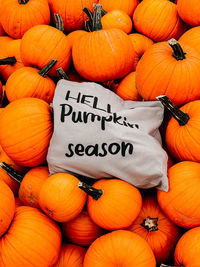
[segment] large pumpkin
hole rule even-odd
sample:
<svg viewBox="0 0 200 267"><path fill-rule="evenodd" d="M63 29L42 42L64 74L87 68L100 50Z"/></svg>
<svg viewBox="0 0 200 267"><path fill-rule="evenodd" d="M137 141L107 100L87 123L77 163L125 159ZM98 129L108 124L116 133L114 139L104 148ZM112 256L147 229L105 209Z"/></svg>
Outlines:
<svg viewBox="0 0 200 267"><path fill-rule="evenodd" d="M146 241L138 235L129 231L125 230L117 230L100 237L95 240L88 249L85 255L83 267L100 267L123 266L152 267L156 267L156 263L154 255L150 247Z"/></svg>
<svg viewBox="0 0 200 267"><path fill-rule="evenodd" d="M179 43L180 42L184 44L189 45L194 48L200 53L200 48L199 44L200 40L200 26L196 26L198 27L194 27L185 32L179 39Z"/></svg>
<svg viewBox="0 0 200 267"><path fill-rule="evenodd" d="M30 207L21 206L21 207L16 208L16 212L14 218L10 227L6 234L0 239L0 266L9 267L14 266L19 267L23 266L30 267L39 267L37 266L47 267L52 266L57 260L59 255L61 244L61 233L59 227L49 218L37 209Z"/></svg>
<svg viewBox="0 0 200 267"><path fill-rule="evenodd" d="M182 20L188 24L192 26L195 26L200 25L200 11L199 0L194 0L190 1L186 0L178 0L177 3L177 5L178 13Z"/></svg>
<svg viewBox="0 0 200 267"><path fill-rule="evenodd" d="M99 0L99 4L101 4L104 10L106 10L108 12L114 10L121 10L125 12L131 17L135 9L139 3L139 0L106 0Z"/></svg>
<svg viewBox="0 0 200 267"><path fill-rule="evenodd" d="M35 98L23 98L18 100L14 101L6 106L1 114L0 119L0 144L6 153L15 163L19 165L33 167L42 164L46 161L46 157L49 144L50 140L53 130L53 125L51 117L52 115L51 107L47 103L42 100Z"/></svg>

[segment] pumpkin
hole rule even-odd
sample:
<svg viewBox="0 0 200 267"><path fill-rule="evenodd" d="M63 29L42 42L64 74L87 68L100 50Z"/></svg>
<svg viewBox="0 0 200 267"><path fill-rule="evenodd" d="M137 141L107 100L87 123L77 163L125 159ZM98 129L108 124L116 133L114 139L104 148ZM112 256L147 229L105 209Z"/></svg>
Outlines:
<svg viewBox="0 0 200 267"><path fill-rule="evenodd" d="M4 35L4 31L0 22L0 36L3 36Z"/></svg>
<svg viewBox="0 0 200 267"><path fill-rule="evenodd" d="M168 169L169 187L169 191L167 192L162 191L158 190L157 197L159 205L164 213L169 217L169 219L179 226L186 228L191 228L200 225L200 181L199 177L200 167L200 163L189 161L183 161L173 165L172 167Z"/></svg>
<svg viewBox="0 0 200 267"><path fill-rule="evenodd" d="M175 266L186 266L190 267L195 266L199 266L199 257L196 255L199 255L200 251L200 227L195 227L195 228L188 230L179 240L176 247L175 252L174 258L175 262Z"/></svg>
<svg viewBox="0 0 200 267"><path fill-rule="evenodd" d="M169 121L166 127L165 140L168 150L172 157L178 161L188 160L191 161L200 162L200 145L198 141L199 137L200 123L199 124L200 116L200 111L199 113L200 105L200 100L192 101L184 105L180 108L178 108L174 105L170 99L165 96L160 96L158 98L172 115L173 116Z"/></svg>
<svg viewBox="0 0 200 267"><path fill-rule="evenodd" d="M200 99L200 54L194 49L183 44L182 45L174 39L171 39L167 42L162 42L152 45L144 54L138 64L136 70L136 86L140 95L146 100L156 100L156 97L160 95L167 95L174 103L174 104L179 106L196 99Z"/></svg>
<svg viewBox="0 0 200 267"><path fill-rule="evenodd" d="M47 267L51 266L56 263L59 255L61 244L61 233L58 225L49 218L44 214L37 209L30 207L22 206L16 208L15 216L9 229L5 235L0 239L0 251L1 257L0 262L1 266L9 267L14 266L19 267L23 266L30 267L39 267L37 266Z"/></svg>
<svg viewBox="0 0 200 267"><path fill-rule="evenodd" d="M37 208L40 208L39 203L39 198L40 190L45 180L48 178L49 174L48 168L45 166L41 166L30 169L27 173L26 173L21 183L20 184L19 192L18 195L21 202L25 205Z"/></svg>
<svg viewBox="0 0 200 267"><path fill-rule="evenodd" d="M46 160L47 152L50 140L53 130L53 125L51 117L52 113L51 107L44 101L36 98L24 98L13 101L6 106L1 114L0 119L0 143L3 149L8 156L18 165L32 167L43 164Z"/></svg>
<svg viewBox="0 0 200 267"><path fill-rule="evenodd" d="M30 29L23 35L21 43L21 55L22 61L25 66L35 66L41 69L45 67L50 61L54 59L58 61L54 66L49 72L49 76L57 76L56 69L62 67L64 71L67 71L71 62L71 47L67 38L65 34L60 30L49 25L36 25ZM58 21L59 26L61 22L62 21ZM62 24L61 27L62 29Z"/></svg>
<svg viewBox="0 0 200 267"><path fill-rule="evenodd" d="M58 261L57 262L54 266L55 267L81 267L83 266L83 262L86 251L86 249L82 247L76 245L70 244L64 244L61 248L61 249Z"/></svg>
<svg viewBox="0 0 200 267"><path fill-rule="evenodd" d="M116 28L120 29L126 33L128 34L131 32L132 28L132 21L130 17L123 11L121 10L112 10L103 16L101 20L103 29L105 30L106 29Z"/></svg>
<svg viewBox="0 0 200 267"><path fill-rule="evenodd" d="M138 101L141 100L141 97L138 92L135 86L135 72L132 72L125 76L119 84L119 85L116 90L115 93L123 99L126 100Z"/></svg>
<svg viewBox="0 0 200 267"><path fill-rule="evenodd" d="M75 176L65 173L57 173L50 176L49 178L45 180L41 188L39 196L39 204L42 210L49 216L56 221L61 222L66 222L76 217L82 210L86 202L87 194L78 188L79 180Z"/></svg>
<svg viewBox="0 0 200 267"><path fill-rule="evenodd" d="M23 204L20 200L19 197L15 197L15 206L16 208L24 205Z"/></svg>
<svg viewBox="0 0 200 267"><path fill-rule="evenodd" d="M154 44L154 43L151 39L144 35L139 33L131 33L133 34L129 34L129 36L131 39L136 55L134 63L133 70L134 72L136 69L136 67L139 61L144 53L150 46Z"/></svg>
<svg viewBox="0 0 200 267"><path fill-rule="evenodd" d="M100 267L123 266L128 266L147 267L152 266L150 267L155 267L156 263L154 255L150 247L146 241L138 235L129 231L125 230L115 230L96 239L91 245L88 249L85 255L83 267Z"/></svg>
<svg viewBox="0 0 200 267"><path fill-rule="evenodd" d="M77 73L73 66L71 66L67 73L67 76L69 81L82 82L87 81Z"/></svg>
<svg viewBox="0 0 200 267"><path fill-rule="evenodd" d="M131 226L127 229L139 235L147 241L151 248L154 253L156 260L157 264L166 263L170 260L174 252L175 247L178 240L181 235L181 229L171 222L161 210L156 200L156 196L153 194L148 194L143 197L143 203L142 208L138 216Z"/></svg>
<svg viewBox="0 0 200 267"><path fill-rule="evenodd" d="M89 215L94 222L99 226L105 229L109 230L113 230L126 228L131 225L138 215L141 209L142 205L142 198L140 192L137 188L125 181L118 179L100 179L94 183L92 187L83 182L79 182L79 187L88 193L87 207Z"/></svg>
<svg viewBox="0 0 200 267"><path fill-rule="evenodd" d="M88 33L86 32L88 31L80 30L75 30L77 31L70 32L67 36L67 38L70 44L72 50L73 43L74 45L75 40L79 39L80 37Z"/></svg>
<svg viewBox="0 0 200 267"><path fill-rule="evenodd" d="M11 75L8 79L6 83L6 95L9 101L10 102L15 101L14 100L26 97L35 97L43 100L47 102L47 103L51 103L53 99L55 88L56 86L53 80L46 76L47 74L56 63L58 61L54 60L53 59L50 63L41 70L31 67L24 67L17 70L13 73Z"/></svg>
<svg viewBox="0 0 200 267"><path fill-rule="evenodd" d="M1 23L3 28L8 35L16 39L21 39L24 34L27 30L36 25L43 24L49 24L50 20L50 11L49 6L47 0L39 0L41 1L35 0L4 0L1 4L0 15L1 13Z"/></svg>
<svg viewBox="0 0 200 267"><path fill-rule="evenodd" d="M128 14L129 16L133 16L132 15L136 7L139 3L139 0L106 0L99 0L99 4L101 4L104 10L106 10L108 12L114 10L121 10Z"/></svg>
<svg viewBox="0 0 200 267"><path fill-rule="evenodd" d="M14 216L15 210L15 199L13 193L6 183L1 180L0 181L0 195L1 199L0 206L0 237L6 232Z"/></svg>
<svg viewBox="0 0 200 267"><path fill-rule="evenodd" d="M178 0L177 3L177 7L178 13L182 20L188 24L192 26L195 26L200 25L200 12L199 1L197 0L190 1L184 0Z"/></svg>
<svg viewBox="0 0 200 267"><path fill-rule="evenodd" d="M126 33L119 29L114 29L102 30L102 27L100 19L101 17L101 5L96 4L95 11L93 18L94 20L94 31L84 35L79 39L75 42L72 48L72 57L74 66L76 70L81 76L90 81L103 82L115 79L120 79L131 71L133 65L135 54L131 41Z"/></svg>
<svg viewBox="0 0 200 267"><path fill-rule="evenodd" d="M93 241L104 233L104 230L95 224L91 219L86 209L84 209L80 214L73 219L67 222L62 224L62 228L64 236L66 237L69 242L79 245L85 246L89 246Z"/></svg>
<svg viewBox="0 0 200 267"><path fill-rule="evenodd" d="M192 46L196 50L200 53L199 43L200 39L200 26L196 26L198 27L194 27L185 32L179 39L179 42L184 44Z"/></svg>
<svg viewBox="0 0 200 267"><path fill-rule="evenodd" d="M180 20L177 10L177 5L170 0L149 0L147 1L142 1L137 7L133 15L133 21L136 31L145 35L153 40L157 42L166 41L172 38L176 39L180 37L186 29L186 25Z"/></svg>
<svg viewBox="0 0 200 267"><path fill-rule="evenodd" d="M5 50L9 41L13 41L14 39L8 36L0 36L0 50L1 52Z"/></svg>

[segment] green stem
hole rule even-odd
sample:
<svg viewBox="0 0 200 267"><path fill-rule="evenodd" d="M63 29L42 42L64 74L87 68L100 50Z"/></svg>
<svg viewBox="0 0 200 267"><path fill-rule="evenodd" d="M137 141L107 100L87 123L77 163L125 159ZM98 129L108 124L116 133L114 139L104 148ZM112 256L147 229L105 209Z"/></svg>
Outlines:
<svg viewBox="0 0 200 267"><path fill-rule="evenodd" d="M62 67L61 67L57 69L56 70L57 74L60 80L61 79L69 80L67 75L64 71Z"/></svg>
<svg viewBox="0 0 200 267"><path fill-rule="evenodd" d="M185 58L186 53L184 53L181 46L178 42L178 41L173 38L169 40L168 39L168 44L170 45L173 50L173 52L172 56L177 60L182 60L186 58L186 56Z"/></svg>
<svg viewBox="0 0 200 267"><path fill-rule="evenodd" d="M9 65L13 66L17 61L15 57L13 56L14 57L9 57L2 59L0 59L0 65Z"/></svg>
<svg viewBox="0 0 200 267"><path fill-rule="evenodd" d="M103 190L101 189L97 189L83 182L79 182L78 187L88 194L89 195L95 200L97 200L102 196L103 192Z"/></svg>
<svg viewBox="0 0 200 267"><path fill-rule="evenodd" d="M29 2L29 0L18 0L19 4L25 4Z"/></svg>
<svg viewBox="0 0 200 267"><path fill-rule="evenodd" d="M43 77L45 77L48 73L53 67L57 62L59 60L54 59L50 61L43 69L38 72L40 76L41 75Z"/></svg>
<svg viewBox="0 0 200 267"><path fill-rule="evenodd" d="M20 183L21 183L22 179L24 178L24 174L23 174L20 172L14 169L9 165L5 162L1 162L0 165L1 168L9 175L15 180Z"/></svg>
<svg viewBox="0 0 200 267"><path fill-rule="evenodd" d="M158 218L152 218L149 216L145 219L144 219L143 223L140 225L142 226L149 232L157 231L158 229L158 225L157 221L158 223Z"/></svg>
<svg viewBox="0 0 200 267"><path fill-rule="evenodd" d="M55 19L56 23L56 28L62 32L64 32L64 26L63 21L61 15L57 14L54 14Z"/></svg>
<svg viewBox="0 0 200 267"><path fill-rule="evenodd" d="M183 112L171 102L171 101L166 95L162 95L157 97L156 97L164 106L178 122L180 126L182 126L186 125L190 118L188 114Z"/></svg>

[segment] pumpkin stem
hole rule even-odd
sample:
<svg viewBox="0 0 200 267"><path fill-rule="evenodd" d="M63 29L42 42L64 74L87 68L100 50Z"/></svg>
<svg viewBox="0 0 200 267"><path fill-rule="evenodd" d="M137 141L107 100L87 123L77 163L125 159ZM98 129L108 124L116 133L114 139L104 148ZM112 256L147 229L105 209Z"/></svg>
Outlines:
<svg viewBox="0 0 200 267"><path fill-rule="evenodd" d="M95 9L94 11L93 22L92 27L94 32L95 31L102 30L101 18L102 14L102 5L98 4L94 4Z"/></svg>
<svg viewBox="0 0 200 267"><path fill-rule="evenodd" d="M69 80L67 75L64 71L62 67L61 67L57 69L56 70L57 74L60 80L61 79Z"/></svg>
<svg viewBox="0 0 200 267"><path fill-rule="evenodd" d="M171 102L171 101L166 95L162 95L157 97L156 97L167 109L171 114L178 122L180 126L182 126L186 125L188 121L190 118L188 114L183 112Z"/></svg>
<svg viewBox="0 0 200 267"><path fill-rule="evenodd" d="M140 225L142 226L150 232L155 231L159 230L158 229L157 225L158 227L157 221L158 223L158 218L152 218L149 216L145 219L144 219L143 223Z"/></svg>
<svg viewBox="0 0 200 267"><path fill-rule="evenodd" d="M29 0L18 0L19 4L25 4L29 2Z"/></svg>
<svg viewBox="0 0 200 267"><path fill-rule="evenodd" d="M103 190L101 189L97 189L83 182L79 182L78 185L78 187L84 191L94 199L97 200L102 196L103 192Z"/></svg>
<svg viewBox="0 0 200 267"><path fill-rule="evenodd" d="M62 32L64 32L64 25L63 20L61 16L62 15L56 14L54 14L55 19L56 23L56 28Z"/></svg>
<svg viewBox="0 0 200 267"><path fill-rule="evenodd" d="M23 174L20 172L14 169L9 165L5 162L1 162L0 165L1 168L9 175L15 180L20 183L21 183L22 179L24 178L24 174Z"/></svg>
<svg viewBox="0 0 200 267"><path fill-rule="evenodd" d="M43 77L45 77L48 73L53 67L57 62L59 60L54 59L50 61L43 69L38 72L40 76L41 75Z"/></svg>
<svg viewBox="0 0 200 267"><path fill-rule="evenodd" d="M175 3L175 0L169 0L170 2Z"/></svg>
<svg viewBox="0 0 200 267"><path fill-rule="evenodd" d="M14 57L9 57L2 59L0 59L0 65L9 65L13 66L17 61L15 57L13 56Z"/></svg>
<svg viewBox="0 0 200 267"><path fill-rule="evenodd" d="M182 60L186 58L186 56L185 58L186 53L184 53L181 46L178 42L178 41L173 38L169 40L168 39L168 44L170 45L173 50L173 52L172 56L177 60Z"/></svg>

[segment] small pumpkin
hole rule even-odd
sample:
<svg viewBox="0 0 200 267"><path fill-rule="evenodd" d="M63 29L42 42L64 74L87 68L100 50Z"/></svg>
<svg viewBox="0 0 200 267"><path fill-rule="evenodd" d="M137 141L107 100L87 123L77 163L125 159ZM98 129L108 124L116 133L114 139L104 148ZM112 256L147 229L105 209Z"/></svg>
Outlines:
<svg viewBox="0 0 200 267"><path fill-rule="evenodd" d="M99 226L105 229L109 230L113 230L126 228L131 225L138 215L141 209L142 205L142 198L140 192L137 188L125 181L118 179L100 179L94 183L92 187L83 182L79 182L79 187L83 190L89 195L87 202L87 208L89 215L94 222Z"/></svg>
<svg viewBox="0 0 200 267"><path fill-rule="evenodd" d="M76 40L83 36L83 35L87 34L87 31L81 30L75 30L77 31L70 32L67 36L67 38L70 44L71 47L71 49L75 41Z"/></svg>
<svg viewBox="0 0 200 267"><path fill-rule="evenodd" d="M98 267L123 266L154 267L156 266L156 261L153 253L150 247L146 241L138 235L129 231L125 230L116 230L102 236L96 239L91 245L88 249L85 255L83 267Z"/></svg>
<svg viewBox="0 0 200 267"><path fill-rule="evenodd" d="M108 12L114 10L121 10L128 14L130 16L132 16L134 11L139 3L139 0L106 0L99 0L99 4L101 4L104 10L106 10Z"/></svg>
<svg viewBox="0 0 200 267"><path fill-rule="evenodd" d="M192 26L196 26L200 25L200 14L199 1L197 0L190 1L184 0L178 0L177 3L177 7L178 13L182 20L186 23Z"/></svg>
<svg viewBox="0 0 200 267"><path fill-rule="evenodd" d="M41 188L39 196L39 204L42 210L49 216L56 221L61 222L66 222L76 217L82 210L86 202L87 194L78 188L79 180L75 176L65 173L57 173L52 175L47 179L44 182Z"/></svg>

